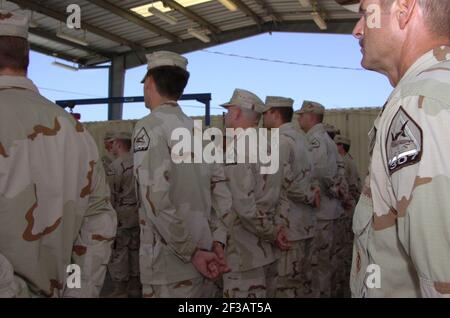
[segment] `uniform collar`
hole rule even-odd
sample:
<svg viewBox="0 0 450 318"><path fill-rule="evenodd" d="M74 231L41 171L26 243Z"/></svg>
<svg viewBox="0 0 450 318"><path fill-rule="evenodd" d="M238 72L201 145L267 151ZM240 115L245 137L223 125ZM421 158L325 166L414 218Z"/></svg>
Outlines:
<svg viewBox="0 0 450 318"><path fill-rule="evenodd" d="M402 78L390 96L389 100L391 100L397 93L404 83L406 83L412 80L419 75L424 71L439 63L450 60L450 47L446 46L441 46L429 51L423 55L418 59L413 64L408 70Z"/></svg>
<svg viewBox="0 0 450 318"><path fill-rule="evenodd" d="M179 104L175 101L168 101L158 106L150 112L152 112L153 113L163 111L169 108L172 109L178 108L179 110Z"/></svg>
<svg viewBox="0 0 450 318"><path fill-rule="evenodd" d="M325 130L323 123L318 123L320 124L317 124L308 131L307 135L310 136L314 135L318 133L322 133L326 131Z"/></svg>
<svg viewBox="0 0 450 318"><path fill-rule="evenodd" d="M280 132L285 132L291 130L293 127L293 123L291 122L286 123L282 124L279 128Z"/></svg>
<svg viewBox="0 0 450 318"><path fill-rule="evenodd" d="M25 89L33 91L37 93L39 93L38 89L31 80L24 76L17 76L1 75L0 78L0 89L11 88L18 88Z"/></svg>

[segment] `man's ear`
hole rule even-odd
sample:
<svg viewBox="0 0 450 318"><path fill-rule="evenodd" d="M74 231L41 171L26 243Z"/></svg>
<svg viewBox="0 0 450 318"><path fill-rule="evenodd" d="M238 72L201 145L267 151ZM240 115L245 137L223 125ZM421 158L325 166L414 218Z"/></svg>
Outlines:
<svg viewBox="0 0 450 318"><path fill-rule="evenodd" d="M406 26L409 22L413 14L417 4L417 0L396 0L395 7L395 15L398 21L400 29L404 30Z"/></svg>
<svg viewBox="0 0 450 318"><path fill-rule="evenodd" d="M241 118L242 114L242 110L238 107L234 107L233 111L234 115L233 113L235 119L237 120Z"/></svg>
<svg viewBox="0 0 450 318"><path fill-rule="evenodd" d="M155 88L155 84L154 80L152 76L148 76L145 81L144 84L144 89L146 90L153 91Z"/></svg>

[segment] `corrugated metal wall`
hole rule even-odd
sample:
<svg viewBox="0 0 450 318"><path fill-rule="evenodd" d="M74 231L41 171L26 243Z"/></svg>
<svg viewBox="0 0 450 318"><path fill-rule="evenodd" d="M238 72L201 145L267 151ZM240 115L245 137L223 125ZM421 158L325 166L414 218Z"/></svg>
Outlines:
<svg viewBox="0 0 450 318"><path fill-rule="evenodd" d="M352 145L350 151L351 156L355 159L358 168L362 179L367 174L368 170L369 155L368 152L368 134L380 110L379 108L366 108L362 109L355 109L333 110L327 111L325 118L325 122L333 125L341 131L341 134L348 136L352 140Z"/></svg>
<svg viewBox="0 0 450 318"><path fill-rule="evenodd" d="M352 141L350 153L355 160L362 178L367 174L368 162L368 133L372 126L379 112L380 108L360 108L358 109L349 109L327 110L325 117L325 122L333 125L341 131L341 134L348 136ZM106 131L128 131L132 132L135 124L137 120L125 120L123 121L89 122L84 124L93 136L99 148L101 155L104 153L103 140ZM222 116L212 116L211 121L211 126L223 129L223 120ZM194 119L203 119L203 117L194 117Z"/></svg>

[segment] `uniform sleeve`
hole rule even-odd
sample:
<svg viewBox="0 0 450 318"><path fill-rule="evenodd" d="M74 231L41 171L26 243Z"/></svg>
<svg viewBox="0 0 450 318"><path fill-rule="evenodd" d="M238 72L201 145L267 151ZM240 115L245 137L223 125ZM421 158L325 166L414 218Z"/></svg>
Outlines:
<svg viewBox="0 0 450 318"><path fill-rule="evenodd" d="M360 196L361 190L361 180L355 163L354 160L349 160L349 165L348 170L349 168L348 175L348 179L349 193L353 198L356 203L358 201Z"/></svg>
<svg viewBox="0 0 450 318"><path fill-rule="evenodd" d="M108 165L106 172L106 177L107 183L110 189L111 197L111 203L113 207L117 207L118 198L120 185L120 179L121 179L115 166L115 162L113 162Z"/></svg>
<svg viewBox="0 0 450 318"><path fill-rule="evenodd" d="M117 174L116 188L115 191L117 191L117 204L126 206L135 205L137 201L134 188L135 182L134 176L132 172L133 166L131 163L123 162L120 168L121 172Z"/></svg>
<svg viewBox="0 0 450 318"><path fill-rule="evenodd" d="M331 187L330 188L330 192L332 192L334 197L338 199L339 201L344 202L348 200L352 200L354 199L350 196L349 187L346 177L345 165L342 157L336 152L336 160L337 170L336 174L332 179Z"/></svg>
<svg viewBox="0 0 450 318"><path fill-rule="evenodd" d="M325 140L318 140L317 138L310 141L311 147L311 152L313 157L314 171L315 175L320 183L325 189L327 195L331 197L338 198L338 188L336 187L337 167L336 155L334 153L330 153Z"/></svg>
<svg viewBox="0 0 450 318"><path fill-rule="evenodd" d="M233 207L237 214L244 228L264 240L273 242L276 238L276 228L274 222L274 212L271 216L270 208L276 208L276 202L278 201L279 191L276 191L277 195L274 195L273 190L270 186L273 175L264 175L263 179L265 184L262 189L261 194L256 187L256 168L254 172L251 164L236 164L227 168L229 173L230 185L233 197Z"/></svg>
<svg viewBox="0 0 450 318"><path fill-rule="evenodd" d="M390 180L394 196L391 200L392 207L396 210L399 239L405 250L411 258L420 279L421 290L424 297L450 297L450 195L450 174L448 166L448 151L450 147L450 130L448 124L450 120L449 105L430 98L418 97L409 97L401 100L401 107L393 118L388 131L383 137L386 141L386 148L383 154L384 163Z"/></svg>
<svg viewBox="0 0 450 318"><path fill-rule="evenodd" d="M134 160L137 171L137 178L141 202L144 206L146 216L151 222L168 246L172 252L185 262L190 262L191 257L197 248L188 230L184 219L171 200L170 195L171 161L170 150L164 138L160 135L148 128L142 127L149 136L149 143L148 148L144 151L135 148ZM136 132L135 139L139 137L139 131Z"/></svg>
<svg viewBox="0 0 450 318"><path fill-rule="evenodd" d="M91 192L88 201L88 208L84 216L79 234L75 242L72 254L72 262L80 266L81 272L81 288L66 289L64 292L64 297L98 297L104 282L106 271L106 266L109 262L111 251L111 245L116 233L117 223L117 216L109 201L110 191L105 179L105 173L101 161L97 161L93 166Z"/></svg>
<svg viewBox="0 0 450 318"><path fill-rule="evenodd" d="M228 183L230 182L225 176L223 165L219 164L211 164L212 173L211 178L211 188L212 204L214 211L212 218L214 220L212 221L214 229L213 233L214 241L217 241L223 244L226 244L228 232L234 220L231 212L232 202L232 198Z"/></svg>
<svg viewBox="0 0 450 318"><path fill-rule="evenodd" d="M305 158L296 159L291 149L296 146L288 143L282 142L280 144L280 157L283 161L283 188L284 196L294 202L300 203L313 206L314 205L315 195L313 191L312 178L312 167L309 161ZM292 169L294 165L298 166L297 172ZM279 203L283 202L281 199ZM299 162L294 162L296 160Z"/></svg>

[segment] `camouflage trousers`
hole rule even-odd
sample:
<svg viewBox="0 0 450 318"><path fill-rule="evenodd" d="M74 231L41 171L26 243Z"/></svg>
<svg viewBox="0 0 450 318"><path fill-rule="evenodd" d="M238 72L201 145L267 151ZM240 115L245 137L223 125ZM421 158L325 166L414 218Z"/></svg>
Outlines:
<svg viewBox="0 0 450 318"><path fill-rule="evenodd" d="M277 260L270 264L250 270L241 272L237 271L224 274L223 277L223 294L224 298L271 298L275 297L276 284L278 276Z"/></svg>
<svg viewBox="0 0 450 318"><path fill-rule="evenodd" d="M344 264L346 255L345 254L348 241L347 226L347 216L343 216L335 221L333 240L332 255L335 256L336 266L332 274L331 281L331 297L344 297L344 287L350 283L345 278L345 264Z"/></svg>
<svg viewBox="0 0 450 318"><path fill-rule="evenodd" d="M317 220L315 232L315 236L313 240L313 262L312 264L314 277L318 277L318 284L319 290L314 292L315 297L327 298L331 298L331 284L333 276L337 266L337 259L335 254L333 254L333 245L335 241L333 238L335 233L335 228L336 220Z"/></svg>
<svg viewBox="0 0 450 318"><path fill-rule="evenodd" d="M120 282L126 282L132 277L139 277L139 255L140 233L140 227L133 227L131 228L118 228L114 244L112 250L111 260L107 267L113 281Z"/></svg>
<svg viewBox="0 0 450 318"><path fill-rule="evenodd" d="M198 277L192 279L173 283L169 284L157 285L143 284L142 291L143 289L143 297L146 298L214 298L215 286L213 282L203 277Z"/></svg>
<svg viewBox="0 0 450 318"><path fill-rule="evenodd" d="M350 285L349 280L350 282L350 275L352 262L353 244L354 237L352 227L353 222L351 218L346 218L345 223L345 234L346 234L343 254L344 256L344 276L343 293L343 297L351 297Z"/></svg>
<svg viewBox="0 0 450 318"><path fill-rule="evenodd" d="M318 289L318 281L313 276L312 266L313 252L313 238L292 242L291 250L283 251L278 262L278 275L276 294L276 298L309 298L315 296L313 291Z"/></svg>

